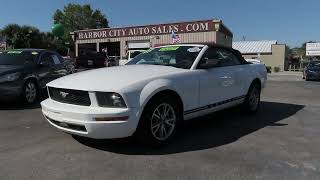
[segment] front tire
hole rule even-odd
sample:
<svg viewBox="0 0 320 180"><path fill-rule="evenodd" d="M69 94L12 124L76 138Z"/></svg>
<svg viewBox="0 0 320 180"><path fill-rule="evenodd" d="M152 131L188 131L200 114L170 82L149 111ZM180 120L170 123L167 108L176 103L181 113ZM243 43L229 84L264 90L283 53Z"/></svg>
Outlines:
<svg viewBox="0 0 320 180"><path fill-rule="evenodd" d="M38 93L39 91L36 83L32 80L26 82L24 87L23 90L23 98L25 103L30 104L34 104L38 99Z"/></svg>
<svg viewBox="0 0 320 180"><path fill-rule="evenodd" d="M253 83L250 87L247 95L246 96L245 100L243 104L243 107L244 111L250 114L256 113L258 111L260 104L261 86L257 83Z"/></svg>
<svg viewBox="0 0 320 180"><path fill-rule="evenodd" d="M174 98L170 98L170 96L161 96L151 100L147 105L140 119L140 122L136 134L140 142L145 143L149 145L156 146L160 146L168 143L175 136L177 129L179 123L181 119L181 110Z"/></svg>
<svg viewBox="0 0 320 180"><path fill-rule="evenodd" d="M310 81L310 77L309 79L308 75L306 75L305 78L306 81Z"/></svg>

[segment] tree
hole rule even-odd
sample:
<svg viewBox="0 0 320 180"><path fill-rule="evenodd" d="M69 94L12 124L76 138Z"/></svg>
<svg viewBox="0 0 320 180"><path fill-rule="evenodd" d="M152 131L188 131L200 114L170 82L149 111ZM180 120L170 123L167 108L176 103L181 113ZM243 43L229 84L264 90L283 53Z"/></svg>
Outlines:
<svg viewBox="0 0 320 180"><path fill-rule="evenodd" d="M68 5L64 7L63 11L57 9L53 16L54 21L55 25L59 23L63 25L65 29L65 35L69 35L69 33L78 30L89 29L100 28L104 28L109 27L107 18L102 14L100 10L93 10L90 5L89 5L68 4Z"/></svg>
<svg viewBox="0 0 320 180"><path fill-rule="evenodd" d="M77 30L90 29L101 28L105 28L109 27L107 18L106 17L100 10L93 10L90 5L68 4L62 9L64 10L56 10L53 16L54 24L62 24L65 32L63 37L61 37L62 42L61 40L57 45L61 48L68 46L68 47L72 49L74 48L74 44L69 32L73 32Z"/></svg>
<svg viewBox="0 0 320 180"><path fill-rule="evenodd" d="M1 30L1 36L5 38L6 40L7 45L10 46L15 46L13 45L17 44L18 39L17 38L17 34L20 30L20 26L16 24L10 24L6 26Z"/></svg>
<svg viewBox="0 0 320 180"><path fill-rule="evenodd" d="M16 24L10 24L6 26L0 31L0 36L4 37L8 46L13 49L22 48L37 48L44 49L61 50L60 52L67 54L66 53L66 47L63 45L62 40L60 40L54 37L52 33L46 33L40 32L37 28L30 26L20 26Z"/></svg>
<svg viewBox="0 0 320 180"><path fill-rule="evenodd" d="M303 59L307 59L306 54L306 44L308 43L312 43L315 41L309 41L304 43L300 46L302 47L296 47L289 50L289 57L291 57L293 59L297 59L301 60Z"/></svg>
<svg viewBox="0 0 320 180"><path fill-rule="evenodd" d="M16 24L10 24L6 26L0 31L1 36L5 37L7 43L9 47L14 48L40 48L43 46L42 41L42 35L38 29L34 27L30 26L20 26Z"/></svg>

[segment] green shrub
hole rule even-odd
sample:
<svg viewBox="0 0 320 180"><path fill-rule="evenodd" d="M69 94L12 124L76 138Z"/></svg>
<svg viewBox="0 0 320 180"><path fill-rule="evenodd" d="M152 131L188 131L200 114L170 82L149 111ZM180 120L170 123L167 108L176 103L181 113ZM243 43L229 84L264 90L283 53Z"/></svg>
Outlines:
<svg viewBox="0 0 320 180"><path fill-rule="evenodd" d="M271 73L272 67L270 66L266 66L267 72L270 73Z"/></svg>
<svg viewBox="0 0 320 180"><path fill-rule="evenodd" d="M280 72L281 68L277 66L273 68L273 71L276 72Z"/></svg>

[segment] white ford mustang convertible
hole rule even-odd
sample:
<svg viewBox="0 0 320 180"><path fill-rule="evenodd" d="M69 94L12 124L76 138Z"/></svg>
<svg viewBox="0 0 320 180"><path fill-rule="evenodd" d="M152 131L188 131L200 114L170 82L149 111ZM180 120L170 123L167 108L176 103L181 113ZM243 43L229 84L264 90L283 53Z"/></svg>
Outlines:
<svg viewBox="0 0 320 180"><path fill-rule="evenodd" d="M181 121L205 115L223 109L239 105L246 111L250 113L256 112L259 107L261 90L264 86L267 78L266 68L262 65L249 63L244 60L239 52L230 48L208 45L182 44L178 45L163 46L151 49L139 55L123 66L104 68L72 74L53 81L47 84L49 97L41 103L43 113L48 122L56 128L71 134L97 139L108 139L128 137L134 135L151 144L160 145L169 141L174 135Z"/></svg>

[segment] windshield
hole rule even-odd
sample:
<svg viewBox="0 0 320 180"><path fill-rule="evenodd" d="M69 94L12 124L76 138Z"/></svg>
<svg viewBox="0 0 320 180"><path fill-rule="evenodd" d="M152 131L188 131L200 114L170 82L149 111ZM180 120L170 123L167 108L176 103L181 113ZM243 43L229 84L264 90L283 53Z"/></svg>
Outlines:
<svg viewBox="0 0 320 180"><path fill-rule="evenodd" d="M320 67L320 61L313 61L315 62L310 62L310 67Z"/></svg>
<svg viewBox="0 0 320 180"><path fill-rule="evenodd" d="M185 69L190 69L196 58L202 49L204 47L196 46L166 46L148 50L137 56L127 63L126 65L141 64L161 65L168 66Z"/></svg>
<svg viewBox="0 0 320 180"><path fill-rule="evenodd" d="M142 53L142 51L134 51L130 53L130 58L133 58Z"/></svg>
<svg viewBox="0 0 320 180"><path fill-rule="evenodd" d="M15 50L11 50L11 51L0 52L0 65L24 65L27 61L34 62L35 59L38 54L38 52L24 51Z"/></svg>

